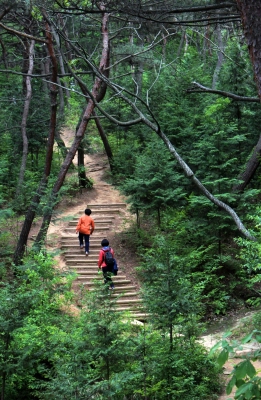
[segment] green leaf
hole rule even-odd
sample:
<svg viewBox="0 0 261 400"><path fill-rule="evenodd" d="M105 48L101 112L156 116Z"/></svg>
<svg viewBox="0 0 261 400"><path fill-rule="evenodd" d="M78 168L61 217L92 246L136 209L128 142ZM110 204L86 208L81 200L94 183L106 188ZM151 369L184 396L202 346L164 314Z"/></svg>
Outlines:
<svg viewBox="0 0 261 400"><path fill-rule="evenodd" d="M218 363L220 367L223 366L228 359L229 353L227 350L228 349L223 349L219 355L217 359L217 363Z"/></svg>
<svg viewBox="0 0 261 400"><path fill-rule="evenodd" d="M235 367L235 375L237 379L243 379L247 374L247 361L249 360L244 360Z"/></svg>
<svg viewBox="0 0 261 400"><path fill-rule="evenodd" d="M258 342L259 343L261 343L261 335L256 335L255 338Z"/></svg>
<svg viewBox="0 0 261 400"><path fill-rule="evenodd" d="M234 374L233 376L228 383L227 387L226 388L226 394L230 394L231 393L233 388L236 383L236 377Z"/></svg>
<svg viewBox="0 0 261 400"><path fill-rule="evenodd" d="M253 364L252 364L250 360L246 360L246 367L247 375L251 378L253 378L256 374L257 373L255 368Z"/></svg>
<svg viewBox="0 0 261 400"><path fill-rule="evenodd" d="M239 387L235 394L235 399L237 399L242 395L244 394L246 399L251 399L251 397L249 397L249 395L252 396L252 393L253 383L249 382L244 384Z"/></svg>
<svg viewBox="0 0 261 400"><path fill-rule="evenodd" d="M230 331L226 332L225 332L223 336L225 338L226 338L232 335L232 332Z"/></svg>
<svg viewBox="0 0 261 400"><path fill-rule="evenodd" d="M217 342L212 348L211 348L209 353L211 357L212 354L213 356L213 354L217 349L221 347L222 341Z"/></svg>
<svg viewBox="0 0 261 400"><path fill-rule="evenodd" d="M244 343L245 343L249 342L252 338L253 332L252 333L243 338L241 342Z"/></svg>

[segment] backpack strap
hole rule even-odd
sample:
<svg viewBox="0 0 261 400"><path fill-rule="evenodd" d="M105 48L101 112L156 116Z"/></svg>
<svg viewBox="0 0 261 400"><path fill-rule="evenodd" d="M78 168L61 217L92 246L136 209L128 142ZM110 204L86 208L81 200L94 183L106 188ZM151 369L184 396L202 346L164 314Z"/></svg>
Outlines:
<svg viewBox="0 0 261 400"><path fill-rule="evenodd" d="M108 250L104 251L106 250L102 249L103 253L103 262L105 262L105 256L108 251L111 251L111 247L109 247Z"/></svg>

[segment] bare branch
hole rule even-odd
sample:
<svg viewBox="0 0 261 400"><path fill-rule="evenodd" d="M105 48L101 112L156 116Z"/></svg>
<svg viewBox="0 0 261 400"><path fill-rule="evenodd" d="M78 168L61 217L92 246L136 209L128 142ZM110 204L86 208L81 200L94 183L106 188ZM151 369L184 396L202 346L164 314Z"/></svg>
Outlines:
<svg viewBox="0 0 261 400"><path fill-rule="evenodd" d="M15 34L22 37L26 37L27 39L34 40L38 42L41 42L47 44L47 41L44 39L30 35L20 31L18 31L14 29L8 27L2 23L0 21L0 27L1 27L7 31L13 34Z"/></svg>
<svg viewBox="0 0 261 400"><path fill-rule="evenodd" d="M195 85L185 91L188 93L199 92L204 92L216 94L221 96L230 98L236 101L255 102L259 103L260 101L261 100L257 97L251 97L241 96L228 92L220 90L212 89L204 86L194 81L192 84Z"/></svg>
<svg viewBox="0 0 261 400"><path fill-rule="evenodd" d="M9 74L25 76L26 77L28 76L32 78L45 78L51 76L51 73L47 74L29 74L12 70L4 69L0 69L0 73L5 73ZM91 71L77 71L77 74L81 75L92 74L94 73ZM70 76L72 75L69 73L65 73L56 75L61 78L63 77Z"/></svg>

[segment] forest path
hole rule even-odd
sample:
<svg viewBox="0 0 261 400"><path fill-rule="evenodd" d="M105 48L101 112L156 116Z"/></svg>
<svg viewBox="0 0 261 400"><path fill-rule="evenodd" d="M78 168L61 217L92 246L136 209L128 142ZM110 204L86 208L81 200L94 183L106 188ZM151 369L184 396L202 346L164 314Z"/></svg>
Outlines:
<svg viewBox="0 0 261 400"><path fill-rule="evenodd" d="M62 237L69 225L70 221L72 221L83 212L87 205L110 204L118 204L126 202L126 198L122 195L111 185L107 183L109 176L109 164L105 153L98 153L85 155L85 164L87 172L87 176L93 180L94 184L91 190L85 189L80 193L75 196L62 200L56 210L50 226L48 232L46 244L51 251L56 252L57 267L61 269L67 269L66 259L62 250ZM120 270L122 267L127 280L131 281L138 291L139 287L139 283L136 276L135 269L137 263L130 251L128 244L121 234L133 220L133 216L129 213L127 207L120 212L114 224L113 230L106 231L106 235L115 251ZM230 329L234 329L239 325L246 325L244 318L251 318L251 314L243 311L240 315L232 316L227 319L225 317L223 323L220 320L215 329L210 333L206 333L201 339L202 344L208 349L214 346L217 342L221 340L226 331ZM253 347L245 346L243 350L234 357L228 360L224 367L224 393L218 397L218 400L227 400L233 398L234 391L229 395L225 395L225 383L229 381L233 366L243 360L241 356L247 352L251 351ZM66 128L62 135L67 147L70 147L70 143L73 139L74 133ZM78 244L77 235L74 233L70 233L76 247ZM257 360L254 364L257 370L261 370L261 363ZM75 165L77 165L77 155L74 160ZM77 175L76 171L70 175Z"/></svg>
<svg viewBox="0 0 261 400"><path fill-rule="evenodd" d="M93 181L93 189L82 189L82 192L71 198L62 200L55 212L47 234L47 247L54 251L58 248L59 252L55 258L60 269L75 271L79 275L73 285L75 292L81 294L80 287L92 291L94 279L102 279L102 274L99 274L97 265L102 239L106 237L109 241L114 250L119 269L118 275L113 278L115 289L111 295L112 298L117 298L116 303L117 308L122 311L129 311L134 318L141 320L146 319L139 295L139 286L134 268L137 264L134 256L129 257L128 240L124 232L129 224L133 222L133 216L129 213L125 197L108 182L110 169L106 154L102 153L85 155L86 176ZM94 233L90 238L90 255L86 257L84 251L80 250L78 238L75 229L79 218L87 207L92 210L92 216L96 225ZM65 143L69 148L74 135L72 131L65 129L62 135ZM68 174L78 180L77 170ZM77 166L77 155L72 162Z"/></svg>

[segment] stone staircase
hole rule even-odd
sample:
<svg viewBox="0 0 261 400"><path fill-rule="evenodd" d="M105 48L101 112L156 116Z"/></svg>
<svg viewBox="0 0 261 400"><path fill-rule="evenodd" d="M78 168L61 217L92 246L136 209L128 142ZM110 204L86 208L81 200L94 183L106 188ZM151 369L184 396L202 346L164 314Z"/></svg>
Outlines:
<svg viewBox="0 0 261 400"><path fill-rule="evenodd" d="M119 203L117 204L89 204L85 206L93 210L91 215L95 222L95 231L90 237L90 252L88 257L86 257L84 249L82 251L79 246L78 235L76 235L75 230L79 218L84 212L84 210L79 211L78 215L69 222L67 227L64 231L61 240L65 263L68 268L76 272L78 276L75 282L76 286L85 288L92 291L94 287L94 280L99 279L103 280L103 275L98 273L98 268L97 264L99 255L99 251L101 248L101 241L104 237L110 239L110 234L118 230L120 220L126 209L126 203ZM142 321L146 320L146 315L142 308L142 303L136 286L126 276L123 272L119 261L117 258L117 248L114 247L112 242L110 242L115 252L119 270L117 276L112 277L115 287L114 292L110 292L111 298L116 298L117 311L128 311L133 318Z"/></svg>

